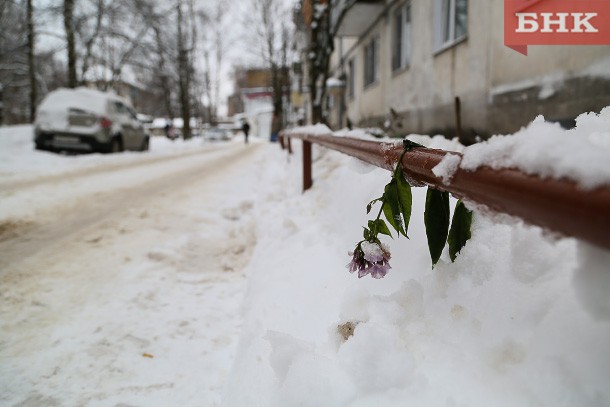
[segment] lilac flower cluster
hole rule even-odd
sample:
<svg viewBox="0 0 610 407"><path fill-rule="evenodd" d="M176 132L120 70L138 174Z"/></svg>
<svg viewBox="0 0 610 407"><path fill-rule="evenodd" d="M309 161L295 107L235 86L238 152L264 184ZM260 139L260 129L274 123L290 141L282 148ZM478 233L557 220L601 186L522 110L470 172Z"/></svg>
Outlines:
<svg viewBox="0 0 610 407"><path fill-rule="evenodd" d="M359 243L354 251L349 253L352 258L351 262L346 266L351 273L358 271L358 277L361 278L370 274L373 278L378 279L383 278L391 268L389 261L391 257L389 249L384 245L379 242L374 242L364 241Z"/></svg>

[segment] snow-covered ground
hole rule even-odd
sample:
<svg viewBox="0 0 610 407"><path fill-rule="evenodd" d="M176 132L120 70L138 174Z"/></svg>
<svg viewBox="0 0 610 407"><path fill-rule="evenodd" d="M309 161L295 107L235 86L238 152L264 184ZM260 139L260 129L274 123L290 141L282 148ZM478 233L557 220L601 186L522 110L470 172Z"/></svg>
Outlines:
<svg viewBox="0 0 610 407"><path fill-rule="evenodd" d="M65 156L33 150L29 127L0 129L0 253L0 406L84 406L149 405L217 406L235 354L241 320L240 309L246 282L243 271L255 242L252 225L257 173L242 173L241 164L250 169L260 165L262 143L245 147L242 142L205 144L199 139L187 142L153 139L150 153Z"/></svg>
<svg viewBox="0 0 610 407"><path fill-rule="evenodd" d="M610 252L572 239L560 239L508 217L475 213L472 237L453 264L445 252L435 270L431 269L423 223L424 189L415 189L409 239L388 240L393 268L384 279L358 278L344 267L367 219L365 205L380 193L390 174L331 151L314 147L314 188L301 194L300 142L292 143L296 154L289 158L276 145L256 144L247 148L238 143L202 147L198 142L175 144L159 140L150 153L66 157L34 152L14 128L0 130L0 222L17 224L14 233L0 235L0 247L13 259L0 270L0 401L3 405L274 406L610 406ZM88 223L53 245L32 234L47 219L51 236L61 236L61 223L69 223L70 208L83 209L90 196L100 208L123 200L133 207L116 216L105 215L99 222L83 217ZM492 145L475 155L506 163L506 157ZM597 142L610 132L603 124L586 129ZM416 141L438 147L451 147L451 142L417 136ZM538 121L531 130L549 137L564 130L550 130ZM10 254L28 247L41 249L30 258ZM205 168L209 176L194 177L190 168ZM66 219L53 219L53 208L61 208ZM189 179L172 182L172 171Z"/></svg>

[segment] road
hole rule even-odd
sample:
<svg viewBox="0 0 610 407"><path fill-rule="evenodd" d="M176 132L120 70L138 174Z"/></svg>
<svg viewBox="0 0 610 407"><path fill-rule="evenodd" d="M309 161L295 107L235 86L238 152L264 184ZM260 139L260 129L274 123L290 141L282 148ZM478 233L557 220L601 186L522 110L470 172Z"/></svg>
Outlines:
<svg viewBox="0 0 610 407"><path fill-rule="evenodd" d="M224 374L229 371L239 327L239 303L246 285L243 271L255 243L252 210L257 178L242 169L255 167L265 146L228 143L177 155L158 157L141 156L132 161L112 163L59 174L0 184L0 287L0 405L38 406L89 405L216 405L221 395Z"/></svg>

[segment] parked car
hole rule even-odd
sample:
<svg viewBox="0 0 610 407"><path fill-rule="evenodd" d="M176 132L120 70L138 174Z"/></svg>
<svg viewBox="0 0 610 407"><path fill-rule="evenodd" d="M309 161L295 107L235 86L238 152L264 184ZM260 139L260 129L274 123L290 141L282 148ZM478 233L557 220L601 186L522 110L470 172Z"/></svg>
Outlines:
<svg viewBox="0 0 610 407"><path fill-rule="evenodd" d="M209 141L226 141L231 139L231 132L227 129L216 127L212 127L205 131L203 136L204 140Z"/></svg>
<svg viewBox="0 0 610 407"><path fill-rule="evenodd" d="M119 152L125 150L146 151L149 147L149 137L143 125L138 119L135 111L126 100L113 93L108 93L86 88L69 89L61 88L49 93L39 105L37 111L34 134L35 149L57 151L61 150L107 152Z"/></svg>

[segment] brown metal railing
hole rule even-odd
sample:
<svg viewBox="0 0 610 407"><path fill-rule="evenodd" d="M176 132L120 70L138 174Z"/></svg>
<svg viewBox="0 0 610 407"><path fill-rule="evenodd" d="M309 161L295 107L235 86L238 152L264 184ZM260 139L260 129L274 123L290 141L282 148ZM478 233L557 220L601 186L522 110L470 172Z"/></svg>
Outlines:
<svg viewBox="0 0 610 407"><path fill-rule="evenodd" d="M591 190L583 190L574 180L542 178L524 173L516 169L494 169L484 166L472 171L458 168L449 183L444 184L442 179L433 174L432 170L449 152L442 150L423 148L414 148L404 155L401 165L404 173L411 183L429 185L437 189L447 191L460 198L483 205L494 211L518 217L527 222L567 236L572 236L605 248L610 249L610 184ZM303 189L307 191L313 184L311 158L311 144L314 143L352 156L370 164L389 170L393 168L402 153L403 147L399 144L372 141L329 135L316 135L300 133L285 133L280 136L280 146L292 153L291 138L303 140Z"/></svg>

